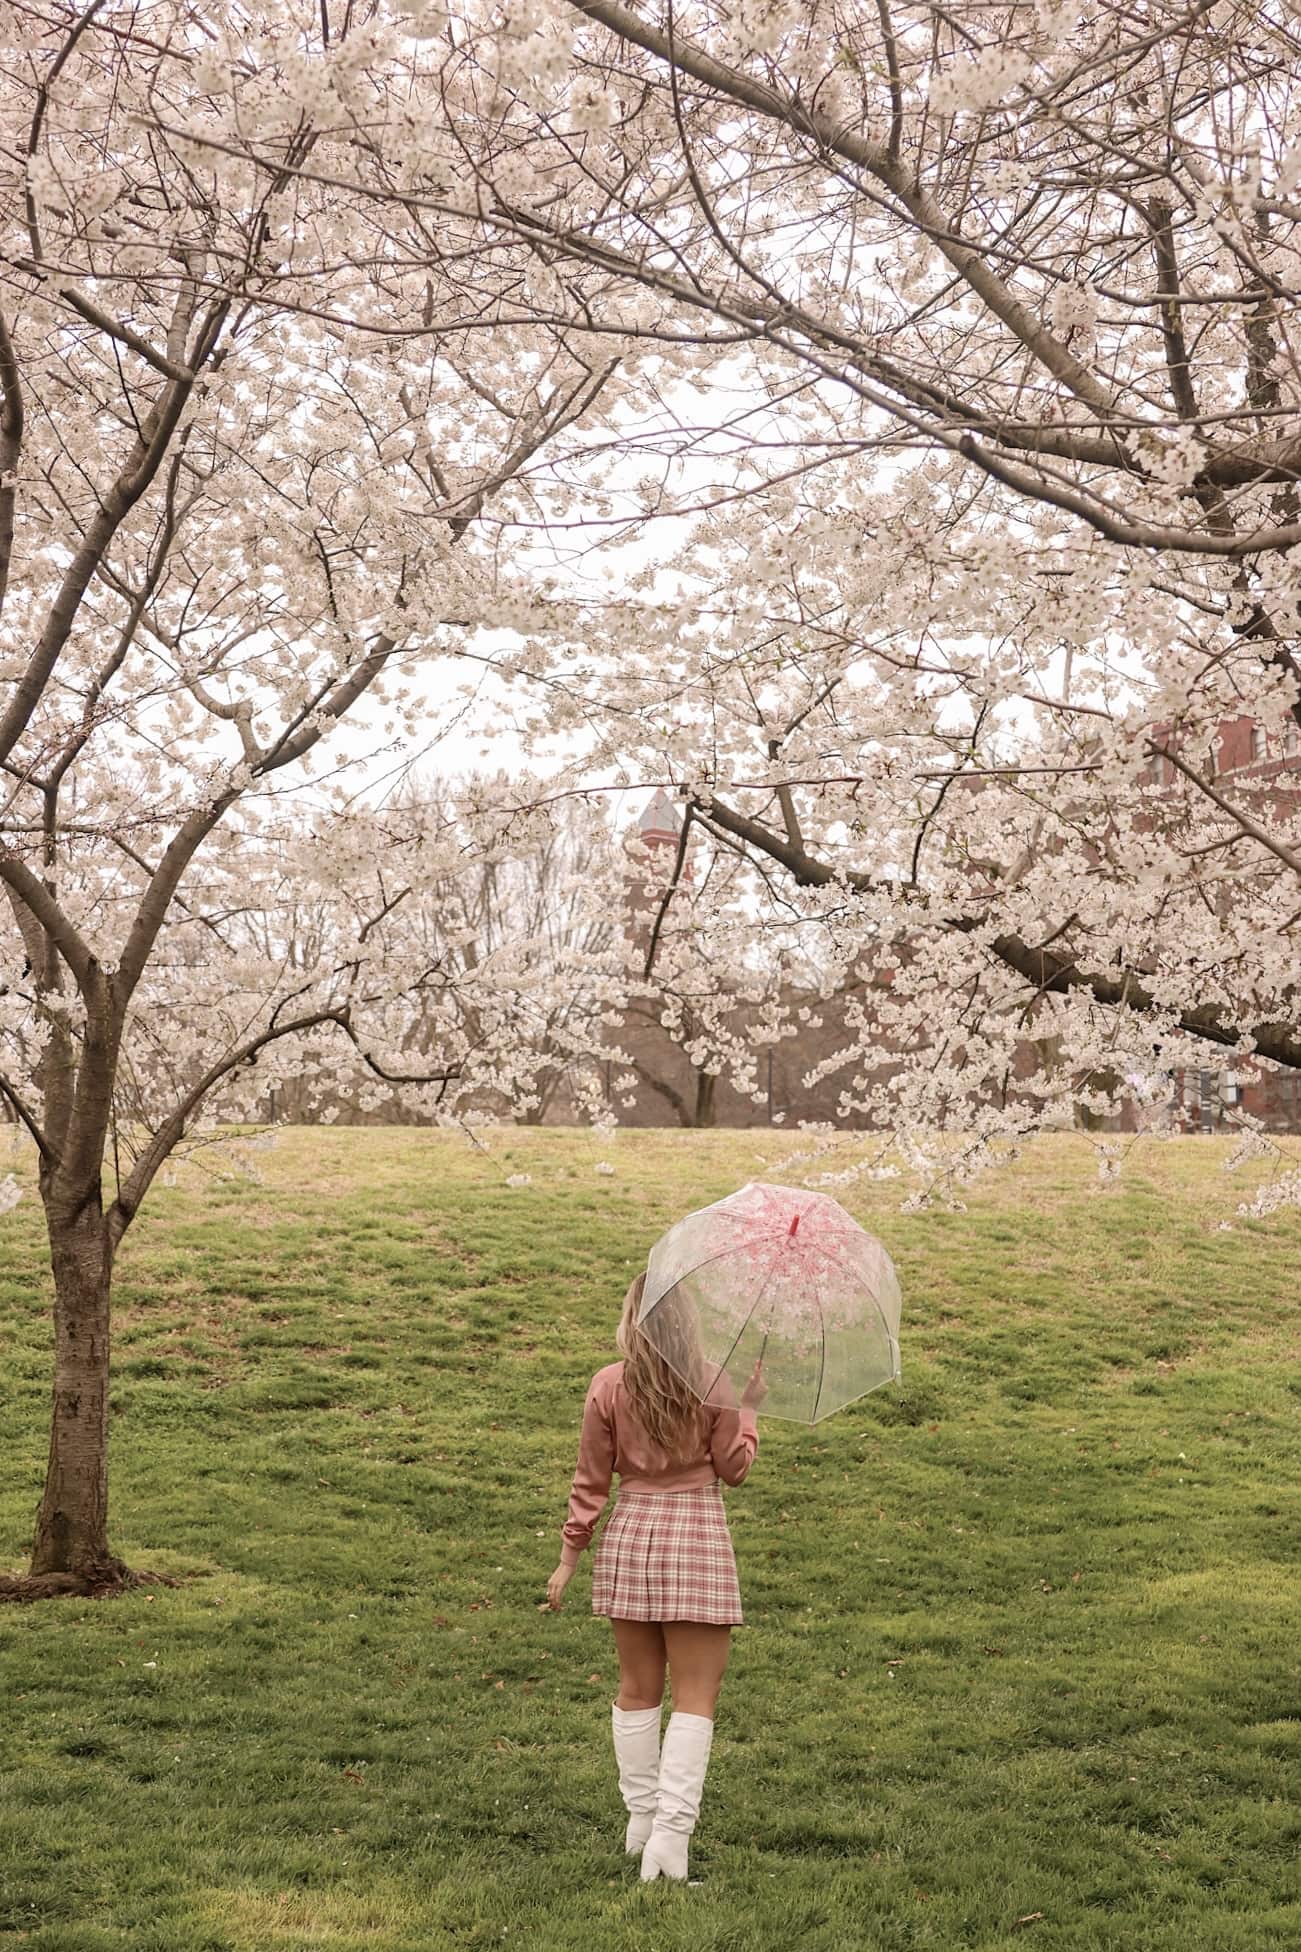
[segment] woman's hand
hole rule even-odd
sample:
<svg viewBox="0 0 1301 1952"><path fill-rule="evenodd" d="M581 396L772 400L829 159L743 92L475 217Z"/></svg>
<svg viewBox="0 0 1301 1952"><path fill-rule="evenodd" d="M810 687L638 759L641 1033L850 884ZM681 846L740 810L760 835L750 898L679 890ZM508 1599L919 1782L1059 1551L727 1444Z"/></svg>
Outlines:
<svg viewBox="0 0 1301 1952"><path fill-rule="evenodd" d="M757 1411L768 1391L768 1386L761 1375L762 1365L761 1359L756 1362L742 1394L741 1402L742 1406Z"/></svg>
<svg viewBox="0 0 1301 1952"><path fill-rule="evenodd" d="M549 1578L547 1589L548 1607L552 1610L559 1610L564 1592L572 1576L574 1568L561 1563Z"/></svg>

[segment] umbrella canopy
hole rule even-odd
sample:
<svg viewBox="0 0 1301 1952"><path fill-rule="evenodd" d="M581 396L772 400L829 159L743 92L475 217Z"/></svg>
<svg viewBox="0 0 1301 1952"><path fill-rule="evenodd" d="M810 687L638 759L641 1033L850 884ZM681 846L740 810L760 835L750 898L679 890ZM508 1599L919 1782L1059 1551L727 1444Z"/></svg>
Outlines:
<svg viewBox="0 0 1301 1952"><path fill-rule="evenodd" d="M656 1242L650 1253L638 1324L665 1359L705 1402L735 1405L758 1358L768 1387L764 1412L812 1424L900 1374L898 1336L901 1296L893 1265L885 1248L829 1196L803 1189L751 1181L736 1192L681 1219Z"/></svg>

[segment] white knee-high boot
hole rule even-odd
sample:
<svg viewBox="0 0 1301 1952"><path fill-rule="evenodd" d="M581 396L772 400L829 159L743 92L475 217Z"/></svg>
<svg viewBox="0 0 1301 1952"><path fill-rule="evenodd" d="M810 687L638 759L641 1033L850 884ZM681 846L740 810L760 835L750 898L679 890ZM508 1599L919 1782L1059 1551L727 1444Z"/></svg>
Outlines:
<svg viewBox="0 0 1301 1952"><path fill-rule="evenodd" d="M655 1820L642 1855L641 1878L646 1881L660 1875L680 1882L687 1878L689 1841L697 1820L711 1750L713 1719L676 1710L670 1716L661 1750Z"/></svg>
<svg viewBox="0 0 1301 1952"><path fill-rule="evenodd" d="M650 1834L656 1812L660 1746L661 1708L623 1710L616 1703L612 1707L612 1728L620 1791L629 1814L625 1845L627 1852L639 1852Z"/></svg>

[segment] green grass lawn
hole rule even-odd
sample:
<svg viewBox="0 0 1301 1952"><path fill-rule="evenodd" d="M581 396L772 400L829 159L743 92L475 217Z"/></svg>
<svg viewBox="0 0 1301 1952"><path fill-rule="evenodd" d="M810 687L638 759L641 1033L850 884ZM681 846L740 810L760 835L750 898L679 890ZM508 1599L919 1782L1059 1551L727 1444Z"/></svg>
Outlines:
<svg viewBox="0 0 1301 1952"><path fill-rule="evenodd" d="M608 1730L616 1669L607 1623L591 1617L586 1564L557 1616L538 1610L558 1548L585 1381L607 1359L625 1284L668 1221L752 1177L782 1178L783 1135L500 1133L487 1157L446 1133L318 1131L285 1134L252 1185L191 1164L154 1197L120 1257L114 1380L113 1544L130 1562L180 1579L110 1600L0 1611L0 1940L43 1952L436 1952L504 1945L544 1952L845 1952L1032 1947L1038 1952L1272 1952L1301 1943L1299 1215L1239 1221L1246 1183L1221 1171L1228 1146L1194 1139L1139 1147L1117 1188L1098 1185L1087 1140L1049 1139L974 1191L967 1212L899 1213L899 1182L848 1188L845 1203L888 1242L904 1281L903 1388L875 1394L813 1430L765 1420L753 1474L728 1500L747 1610L725 1686L689 1888L641 1885L625 1856ZM0 1565L22 1566L43 1471L50 1330L39 1210L29 1199L0 1222Z"/></svg>

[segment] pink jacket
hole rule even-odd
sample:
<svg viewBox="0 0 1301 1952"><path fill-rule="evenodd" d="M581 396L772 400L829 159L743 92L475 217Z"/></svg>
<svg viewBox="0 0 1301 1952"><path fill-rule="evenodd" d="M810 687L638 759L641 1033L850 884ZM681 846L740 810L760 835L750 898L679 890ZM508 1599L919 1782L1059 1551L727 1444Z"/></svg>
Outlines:
<svg viewBox="0 0 1301 1952"><path fill-rule="evenodd" d="M589 1386L584 1407L578 1457L563 1534L561 1563L572 1568L588 1544L608 1497L612 1473L619 1472L622 1490L663 1492L689 1489L713 1483L717 1477L734 1486L743 1481L758 1450L756 1412L747 1408L706 1408L708 1428L697 1455L685 1464L666 1467L663 1453L654 1445L637 1418L622 1385L623 1364L620 1360L598 1371Z"/></svg>

